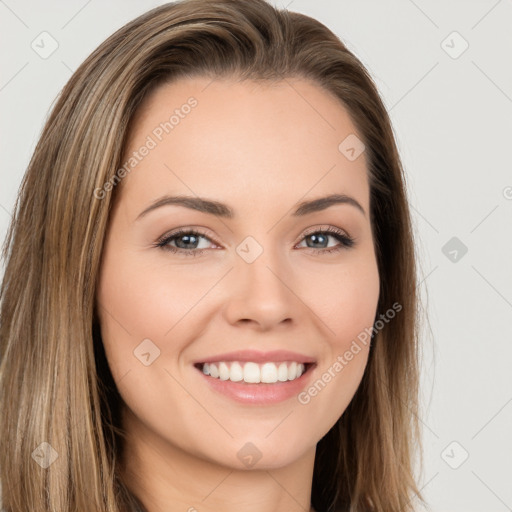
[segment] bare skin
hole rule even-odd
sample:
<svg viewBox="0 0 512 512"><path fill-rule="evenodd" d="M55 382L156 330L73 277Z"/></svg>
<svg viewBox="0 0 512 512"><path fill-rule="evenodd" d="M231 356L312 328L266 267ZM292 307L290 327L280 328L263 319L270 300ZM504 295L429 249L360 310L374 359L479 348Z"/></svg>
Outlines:
<svg viewBox="0 0 512 512"><path fill-rule="evenodd" d="M112 212L106 239L97 294L102 335L109 366L125 404L123 422L129 438L124 455L124 471L132 489L150 512L198 511L299 512L310 509L315 446L342 415L358 387L367 363L368 347L361 345L361 350L336 373L332 366L364 329L373 326L379 294L379 278L369 215L369 189L365 153L351 162L337 149L342 140L357 132L344 107L325 90L302 79L288 79L275 84L194 78L159 87L143 104L130 135L127 155L139 149L159 124L192 95L198 102L124 179ZM242 404L212 389L194 362L214 355L240 349L272 350L287 349L313 357L316 363L309 376L308 388L330 370L330 382L306 403L300 403L297 396L269 405ZM179 195L207 198L227 204L236 214L230 219L176 205L159 206L139 218L139 214L163 195ZM336 193L351 196L365 211L344 202L303 216L292 216L297 204ZM145 338L159 348L159 356L147 367L133 353ZM157 248L157 240L179 228L193 228L202 232L197 239L176 238ZM250 236L264 251L249 264L236 249ZM262 457L249 468L237 454L248 442L255 446ZM329 232L322 238L321 232L330 226L355 239L352 247L346 247ZM203 251L196 258L184 253Z"/></svg>

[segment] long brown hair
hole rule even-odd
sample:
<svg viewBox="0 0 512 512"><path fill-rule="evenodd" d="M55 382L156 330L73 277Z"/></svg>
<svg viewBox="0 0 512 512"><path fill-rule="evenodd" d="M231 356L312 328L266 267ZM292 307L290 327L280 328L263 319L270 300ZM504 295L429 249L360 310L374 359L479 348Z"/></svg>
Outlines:
<svg viewBox="0 0 512 512"><path fill-rule="evenodd" d="M278 80L289 77L308 78L338 98L347 109L367 149L371 220L381 284L377 318L398 302L403 309L373 336L367 367L357 393L340 419L317 445L311 501L316 511L408 511L419 494L414 478L415 453L420 440L418 424L418 306L415 253L404 175L388 114L366 68L326 26L307 16L275 8L263 0L186 0L159 6L122 27L105 41L80 66L63 89L45 125L21 185L3 253L6 264L1 290L0 329L0 478L4 511L122 511L143 508L121 480L118 470L123 436L119 414L120 398L107 365L98 328L95 293L104 237L117 187L103 188L116 180L133 117L145 96L158 85L184 76L237 77L241 79Z"/></svg>

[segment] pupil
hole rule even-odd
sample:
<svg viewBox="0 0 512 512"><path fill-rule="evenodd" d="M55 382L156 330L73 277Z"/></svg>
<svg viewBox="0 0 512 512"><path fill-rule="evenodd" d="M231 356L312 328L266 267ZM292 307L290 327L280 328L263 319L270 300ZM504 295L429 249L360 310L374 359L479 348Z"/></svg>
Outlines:
<svg viewBox="0 0 512 512"><path fill-rule="evenodd" d="M195 239L196 238L195 235L183 235L177 239L178 241L183 240L185 241L184 246L186 247L190 247L190 245L193 245L193 241L191 244L191 239Z"/></svg>
<svg viewBox="0 0 512 512"><path fill-rule="evenodd" d="M320 240L318 239L323 239L327 238L323 235L310 235L310 237L313 241L314 243L315 241L317 242Z"/></svg>

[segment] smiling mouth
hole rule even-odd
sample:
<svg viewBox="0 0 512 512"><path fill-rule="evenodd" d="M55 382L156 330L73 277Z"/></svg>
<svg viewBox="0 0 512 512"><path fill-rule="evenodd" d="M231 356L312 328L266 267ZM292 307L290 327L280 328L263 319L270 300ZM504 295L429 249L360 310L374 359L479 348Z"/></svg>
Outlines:
<svg viewBox="0 0 512 512"><path fill-rule="evenodd" d="M194 366L205 375L215 379L239 383L256 384L274 384L297 380L317 364L315 363L299 363L295 361L258 363L249 361L218 361L209 363L197 363Z"/></svg>

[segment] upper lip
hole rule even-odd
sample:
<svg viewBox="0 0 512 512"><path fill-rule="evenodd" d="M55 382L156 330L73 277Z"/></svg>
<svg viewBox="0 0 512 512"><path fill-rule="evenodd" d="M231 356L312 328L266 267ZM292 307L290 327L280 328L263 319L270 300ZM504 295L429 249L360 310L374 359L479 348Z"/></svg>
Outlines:
<svg viewBox="0 0 512 512"><path fill-rule="evenodd" d="M253 362L258 363L294 361L300 363L315 363L315 358L299 353L286 350L277 350L264 352L255 350L239 350L204 358L195 362L194 364L205 363L213 363L223 361L230 361Z"/></svg>

